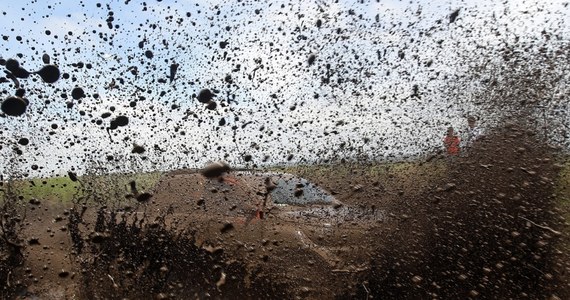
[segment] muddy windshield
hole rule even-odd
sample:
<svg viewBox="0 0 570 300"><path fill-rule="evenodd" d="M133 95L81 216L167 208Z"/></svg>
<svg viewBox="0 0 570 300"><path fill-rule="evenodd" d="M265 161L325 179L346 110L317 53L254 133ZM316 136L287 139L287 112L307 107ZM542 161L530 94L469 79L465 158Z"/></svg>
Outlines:
<svg viewBox="0 0 570 300"><path fill-rule="evenodd" d="M570 25L570 8L567 0L535 1L384 0L250 1L188 0L5 1L0 6L0 293L2 299L486 299L570 299Z"/></svg>

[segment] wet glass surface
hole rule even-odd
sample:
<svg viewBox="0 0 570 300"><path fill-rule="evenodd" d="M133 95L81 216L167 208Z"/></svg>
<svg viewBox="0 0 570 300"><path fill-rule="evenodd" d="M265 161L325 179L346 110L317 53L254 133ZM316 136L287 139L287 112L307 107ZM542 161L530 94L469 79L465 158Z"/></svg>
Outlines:
<svg viewBox="0 0 570 300"><path fill-rule="evenodd" d="M570 10L568 1L363 1L220 1L216 0L86 1L23 1L4 1L0 7L0 157L0 299L570 299L570 145L569 132Z"/></svg>

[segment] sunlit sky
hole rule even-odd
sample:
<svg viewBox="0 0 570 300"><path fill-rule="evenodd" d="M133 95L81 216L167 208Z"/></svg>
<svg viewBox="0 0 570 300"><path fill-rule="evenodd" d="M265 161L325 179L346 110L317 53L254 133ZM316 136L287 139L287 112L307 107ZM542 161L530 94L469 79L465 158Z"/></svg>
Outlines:
<svg viewBox="0 0 570 300"><path fill-rule="evenodd" d="M142 170L198 167L211 160L227 160L233 165L271 164L312 162L335 156L365 154L377 159L427 153L441 147L441 139L447 126L465 129L467 114L478 114L476 105L451 105L440 93L446 75L461 72L462 63L459 58L476 43L497 45L502 39L494 35L493 27L530 39L538 38L543 30L559 32L567 43L569 11L567 1L340 1L153 1L98 1L59 1L12 1L3 4L1 55L4 59L15 58L29 71L38 70L43 64L41 57L45 53L70 77L51 84L41 83L35 75L21 80L30 102L25 116L0 118L4 174L19 170L32 176L60 174L72 169L81 172L101 165L107 170ZM209 110L193 96L206 87L218 91L215 110ZM108 132L109 120L119 115L129 116L130 125ZM67 109L74 86L83 87L87 96ZM169 82L169 70L172 63L180 64L174 82ZM144 155L130 154L134 142L147 150ZM4 97L15 94L13 84L3 83ZM31 141L26 147L16 143L23 136ZM449 23L449 15L459 9L456 22ZM251 164L242 160L245 153L253 156ZM79 62L92 65L92 69L76 67ZM413 85L418 85L420 97L413 96ZM312 53L316 57L313 66L306 63ZM111 118L102 119L101 114L112 111ZM22 150L22 155L14 154L14 146ZM493 121L482 118L481 123L490 125ZM153 51L152 59L145 56L147 50ZM108 155L119 161L108 162ZM328 74L330 82L322 84ZM139 73L131 74L134 66Z"/></svg>

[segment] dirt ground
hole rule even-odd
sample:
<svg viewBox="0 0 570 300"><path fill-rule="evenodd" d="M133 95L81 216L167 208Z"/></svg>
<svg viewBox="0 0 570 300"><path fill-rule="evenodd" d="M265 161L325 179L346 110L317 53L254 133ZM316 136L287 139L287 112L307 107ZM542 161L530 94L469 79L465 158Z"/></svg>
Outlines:
<svg viewBox="0 0 570 300"><path fill-rule="evenodd" d="M345 204L333 209L320 206L295 208L271 207L263 220L255 219L256 205L260 199L258 182L237 177L239 184L221 184L184 171L166 173L152 192L154 196L146 203L129 202L119 205L64 205L51 203L29 204L21 235L23 242L23 264L12 271L4 284L3 298L32 299L79 299L136 298L159 299L217 298L228 299L293 298L326 299L364 298L377 299L566 299L570 298L568 253L560 250L568 240L568 221L555 203L554 184L558 172L556 150L542 144L534 134L516 126L510 126L489 134L476 143L466 156L454 159L436 158L424 163L430 167L372 174L363 166L351 165L348 172L333 172L325 175L301 174L332 193Z"/></svg>

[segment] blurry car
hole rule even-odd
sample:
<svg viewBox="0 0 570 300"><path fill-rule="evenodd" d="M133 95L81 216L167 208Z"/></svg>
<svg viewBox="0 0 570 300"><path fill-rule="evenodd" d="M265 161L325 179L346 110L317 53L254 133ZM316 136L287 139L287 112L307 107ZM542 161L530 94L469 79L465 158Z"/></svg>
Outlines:
<svg viewBox="0 0 570 300"><path fill-rule="evenodd" d="M367 245L374 240L369 237L378 233L377 227L387 219L383 210L347 206L330 193L305 179L287 173L239 171L213 178L207 178L198 173L189 171L166 174L155 189L154 202L149 208L174 211L172 222L181 227L195 231L197 244L212 251L222 251L229 257L246 262L254 269L269 273L273 279L294 286L301 283L293 278L307 278L303 286L309 289L328 276L349 277L368 270L369 258L374 245ZM267 191L265 181L269 177L275 186L269 194L266 207L262 205ZM324 288L319 286L319 291L329 291L333 296L337 291L335 285ZM259 214L260 209L264 210L263 219Z"/></svg>

